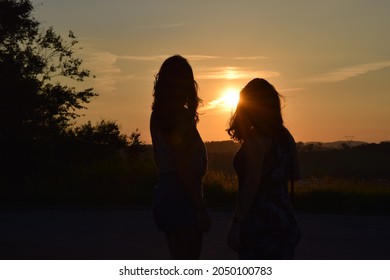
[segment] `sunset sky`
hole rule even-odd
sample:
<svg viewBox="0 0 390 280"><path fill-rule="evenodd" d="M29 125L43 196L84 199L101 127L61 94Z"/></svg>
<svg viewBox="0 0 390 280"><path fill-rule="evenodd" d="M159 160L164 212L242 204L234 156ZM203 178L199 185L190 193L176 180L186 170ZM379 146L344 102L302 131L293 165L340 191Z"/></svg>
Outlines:
<svg viewBox="0 0 390 280"><path fill-rule="evenodd" d="M82 121L90 120L94 123L102 119L117 121L123 132L128 134L138 128L143 141L150 143L149 122L154 77L163 61L171 55L180 54L189 60L200 88L200 96L203 100L199 126L200 133L204 141L228 140L228 136L225 131L232 108L232 98L248 82L257 76L269 80L285 98L283 113L286 127L291 131L297 141L317 141L326 142L350 139L361 141L376 142L390 139L390 0L381 0L273 1L249 0L232 1L226 0L171 1L153 0L33 0L35 7L34 16L46 27L52 26L59 34L67 34L68 29L74 31L83 50L75 55L84 58L84 66L97 76L85 85L93 86L101 95L89 104Z"/></svg>

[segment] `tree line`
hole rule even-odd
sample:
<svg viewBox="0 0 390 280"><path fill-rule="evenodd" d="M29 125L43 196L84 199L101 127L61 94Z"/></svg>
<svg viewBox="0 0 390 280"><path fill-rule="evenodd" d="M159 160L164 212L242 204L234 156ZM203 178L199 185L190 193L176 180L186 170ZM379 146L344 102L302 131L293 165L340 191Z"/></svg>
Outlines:
<svg viewBox="0 0 390 280"><path fill-rule="evenodd" d="M90 102L100 94L93 89L84 86L86 80L95 78L89 70L84 68L82 59L76 57L76 52L79 48L77 38L71 30L66 36L58 35L52 27L45 29L32 14L34 7L30 0L0 1L0 8L0 149L1 171L0 188L8 194L11 189L20 191L24 188L36 188L43 185L47 186L56 184L56 176L63 178L71 175L75 168L82 168L83 164L91 165L95 162L106 161L119 154L131 159L143 152L143 146L138 129L129 135L121 133L119 125L115 121L103 120L93 125L90 121L81 125L76 125L77 120ZM52 182L45 182L51 178Z"/></svg>
<svg viewBox="0 0 390 280"><path fill-rule="evenodd" d="M82 67L82 59L74 57L78 42L76 37L71 30L66 39L56 33L52 27L43 30L40 23L32 16L33 6L30 0L0 2L0 76L2 80L0 87L1 92L0 113L0 140L4 143L53 143L68 138L74 140L88 141L94 144L111 144L117 146L128 146L132 139L121 133L116 122L104 120L94 126L90 123L75 127L75 121L80 115L80 110L85 109L87 104L95 97L99 95L93 88L82 88L82 83L89 78L93 78L89 70ZM68 86L67 82L77 86Z"/></svg>

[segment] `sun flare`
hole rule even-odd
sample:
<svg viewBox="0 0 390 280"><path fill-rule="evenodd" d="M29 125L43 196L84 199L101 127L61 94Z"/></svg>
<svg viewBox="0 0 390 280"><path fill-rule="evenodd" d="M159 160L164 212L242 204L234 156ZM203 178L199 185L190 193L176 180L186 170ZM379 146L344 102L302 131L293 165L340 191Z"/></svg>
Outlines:
<svg viewBox="0 0 390 280"><path fill-rule="evenodd" d="M237 105L239 101L239 92L241 91L236 88L230 87L223 89L220 93L220 97L209 102L206 108L208 110L215 110L219 112L224 112L228 111L233 112L236 108Z"/></svg>
<svg viewBox="0 0 390 280"><path fill-rule="evenodd" d="M235 109L238 103L239 99L239 90L238 90L234 88L228 88L223 91L223 94L221 98L222 104L224 106L228 109Z"/></svg>

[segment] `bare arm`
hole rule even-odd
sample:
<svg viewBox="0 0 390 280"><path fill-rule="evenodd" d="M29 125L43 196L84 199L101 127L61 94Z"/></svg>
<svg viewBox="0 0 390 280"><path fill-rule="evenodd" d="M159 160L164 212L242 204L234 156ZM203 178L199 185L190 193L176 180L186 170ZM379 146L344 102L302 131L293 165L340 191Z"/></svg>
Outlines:
<svg viewBox="0 0 390 280"><path fill-rule="evenodd" d="M198 219L202 231L207 232L210 228L210 223L202 193L202 190L199 185L199 180L192 164L193 153L195 153L194 144L195 137L199 137L194 127L188 126L190 127L185 126L179 131L170 135L170 141L172 145L174 154L177 164L177 171L183 186L189 195L197 211Z"/></svg>
<svg viewBox="0 0 390 280"><path fill-rule="evenodd" d="M269 149L269 143L264 139L257 136L250 139L244 143L245 147L243 147L244 159L244 179L239 194L233 220L228 235L227 242L230 248L236 251L238 251L240 247L240 243L239 239L241 226L241 222L245 220L254 202L260 184L263 165L264 160L267 149Z"/></svg>
<svg viewBox="0 0 390 280"><path fill-rule="evenodd" d="M197 177L189 160L189 153L194 151L189 151L190 147L186 149L185 145L178 145L180 146L175 146L174 151L178 166L178 173L180 177L184 187L189 194L193 202L196 209L199 210L203 210L205 207L205 205L201 191L201 190L197 184L199 180Z"/></svg>
<svg viewBox="0 0 390 280"><path fill-rule="evenodd" d="M245 146L243 151L244 153L244 172L245 176L238 197L237 204L234 217L238 222L242 222L246 217L249 211L252 206L260 184L263 164L266 151L269 147L268 141L262 138L256 136L249 139L244 144Z"/></svg>

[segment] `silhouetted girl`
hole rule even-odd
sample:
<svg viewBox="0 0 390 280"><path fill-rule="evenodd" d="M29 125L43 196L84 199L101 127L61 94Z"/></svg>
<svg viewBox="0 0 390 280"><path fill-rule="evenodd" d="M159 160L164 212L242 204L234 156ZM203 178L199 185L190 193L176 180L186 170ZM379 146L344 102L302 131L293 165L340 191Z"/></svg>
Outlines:
<svg viewBox="0 0 390 280"><path fill-rule="evenodd" d="M165 60L156 76L154 87L154 97L150 125L155 160L158 170L158 182L155 190L153 208L154 215L157 226L165 233L172 259L199 259L202 242L202 232L207 232L210 227L210 221L203 198L201 181L206 172L207 164L206 148L197 130L196 125L199 120L197 110L200 100L198 96L198 87L193 75L192 69L187 60L179 55L175 55Z"/></svg>
<svg viewBox="0 0 390 280"><path fill-rule="evenodd" d="M234 158L233 164L239 179L239 185L236 209L228 236L228 244L232 249L237 251L240 259L290 259L294 257L294 250L300 238L300 231L290 203L288 192L288 181L299 178L299 172L296 147L293 137L284 126L281 113L280 96L273 86L265 80L257 78L249 82L240 93L240 98L237 108L230 121L228 132L232 139L239 141L241 145Z"/></svg>

